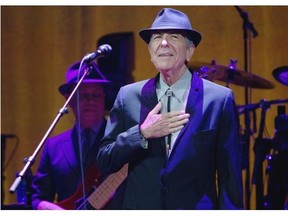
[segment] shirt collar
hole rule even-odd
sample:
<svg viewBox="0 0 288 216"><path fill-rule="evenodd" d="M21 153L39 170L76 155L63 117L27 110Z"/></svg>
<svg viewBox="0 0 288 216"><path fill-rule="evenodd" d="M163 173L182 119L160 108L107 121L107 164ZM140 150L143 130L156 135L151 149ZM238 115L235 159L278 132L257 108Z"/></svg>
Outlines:
<svg viewBox="0 0 288 216"><path fill-rule="evenodd" d="M187 69L184 74L180 77L180 79L176 81L173 85L169 87L164 81L162 78L162 76L160 76L159 83L157 88L158 96L158 100L160 101L162 97L164 97L167 90L169 88L171 89L174 95L179 102L183 100L184 94L191 82L192 75L191 74L189 70Z"/></svg>
<svg viewBox="0 0 288 216"><path fill-rule="evenodd" d="M102 119L98 122L99 123L95 125L91 127L91 128L94 133L97 133L104 120L105 119ZM79 126L80 128L81 134L83 132L84 128L81 128L79 124L77 122L76 124L76 127L77 131Z"/></svg>

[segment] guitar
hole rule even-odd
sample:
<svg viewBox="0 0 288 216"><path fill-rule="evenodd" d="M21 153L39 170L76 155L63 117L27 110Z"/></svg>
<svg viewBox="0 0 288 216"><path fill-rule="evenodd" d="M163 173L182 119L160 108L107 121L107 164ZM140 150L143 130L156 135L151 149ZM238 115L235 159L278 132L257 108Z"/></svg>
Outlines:
<svg viewBox="0 0 288 216"><path fill-rule="evenodd" d="M103 208L108 202L112 197L114 193L116 190L125 179L127 176L128 168L128 164L125 164L119 171L108 176L101 184L96 187L95 188L95 183L97 183L97 178L94 178L94 186L88 195L85 199L80 199L82 195L82 186L78 187L77 191L71 196L69 198L62 201L56 204L63 208L69 210L98 209L103 209ZM99 173L93 172L94 173L99 177ZM90 189L92 184L88 184L86 185L90 185Z"/></svg>

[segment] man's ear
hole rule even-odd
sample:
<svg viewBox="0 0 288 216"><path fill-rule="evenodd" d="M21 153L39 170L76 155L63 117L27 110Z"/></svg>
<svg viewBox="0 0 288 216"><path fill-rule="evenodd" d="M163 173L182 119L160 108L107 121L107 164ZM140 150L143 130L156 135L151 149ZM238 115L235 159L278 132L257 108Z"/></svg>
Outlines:
<svg viewBox="0 0 288 216"><path fill-rule="evenodd" d="M195 50L195 47L191 46L187 49L186 54L186 61L189 62L193 55Z"/></svg>
<svg viewBox="0 0 288 216"><path fill-rule="evenodd" d="M150 60L152 61L151 53L151 49L150 45L148 45L148 49L150 56Z"/></svg>

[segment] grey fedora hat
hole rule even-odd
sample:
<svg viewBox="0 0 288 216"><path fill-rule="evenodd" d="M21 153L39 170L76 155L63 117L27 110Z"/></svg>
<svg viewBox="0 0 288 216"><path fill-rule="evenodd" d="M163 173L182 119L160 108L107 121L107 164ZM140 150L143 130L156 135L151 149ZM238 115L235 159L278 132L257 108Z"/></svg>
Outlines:
<svg viewBox="0 0 288 216"><path fill-rule="evenodd" d="M59 91L62 95L66 94L70 94L73 89L72 89L77 83L79 78L80 79L84 72L84 70L88 67L85 63L82 65L81 72L78 78L78 75L80 65L81 61L78 61L69 66L66 72L66 83L60 85L58 89ZM108 84L111 82L105 78L101 73L101 72L96 69L96 65L93 61L91 65L92 69L89 74L85 76L81 84L90 83Z"/></svg>
<svg viewBox="0 0 288 216"><path fill-rule="evenodd" d="M151 28L144 29L139 32L140 37L148 44L150 42L151 34L156 31L163 30L179 30L183 32L185 32L185 34L189 39L193 41L195 47L199 44L202 38L201 34L197 31L192 29L192 27L189 19L187 15L182 12L175 9L169 8L163 8L157 15L154 21L151 26Z"/></svg>

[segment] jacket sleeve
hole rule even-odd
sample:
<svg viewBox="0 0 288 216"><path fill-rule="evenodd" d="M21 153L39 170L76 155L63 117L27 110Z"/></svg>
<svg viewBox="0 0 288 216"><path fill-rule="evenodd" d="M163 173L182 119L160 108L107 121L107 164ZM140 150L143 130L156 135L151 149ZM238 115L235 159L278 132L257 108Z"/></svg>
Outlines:
<svg viewBox="0 0 288 216"><path fill-rule="evenodd" d="M101 142L101 146L98 153L97 160L97 164L102 172L109 174L117 171L125 164L137 157L141 152L145 151L140 144L141 136L140 138L139 124L137 119L131 120L130 115L131 110L125 110L127 106L125 107L123 98L127 94L127 90L122 87L119 91L113 107L110 111L104 136Z"/></svg>
<svg viewBox="0 0 288 216"><path fill-rule="evenodd" d="M55 196L55 192L54 188L52 184L52 181L50 173L49 164L50 164L49 159L48 149L45 145L45 147L41 156L41 158L39 166L36 174L34 177L32 184L32 205L33 209L37 209L39 203L43 200L53 202Z"/></svg>
<svg viewBox="0 0 288 216"><path fill-rule="evenodd" d="M237 109L232 91L229 91L224 102L221 117L221 122L217 146L217 169L219 204L219 209L243 209L243 198L242 179L241 154L242 150L240 141L239 130L239 119Z"/></svg>

